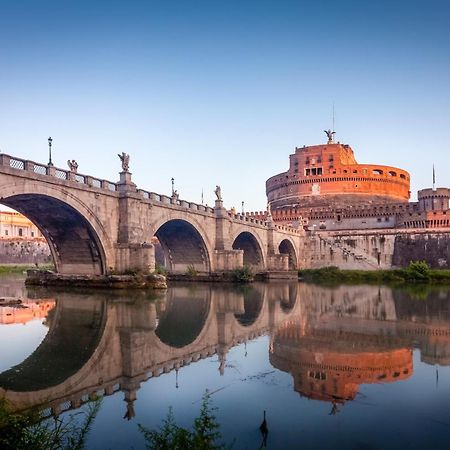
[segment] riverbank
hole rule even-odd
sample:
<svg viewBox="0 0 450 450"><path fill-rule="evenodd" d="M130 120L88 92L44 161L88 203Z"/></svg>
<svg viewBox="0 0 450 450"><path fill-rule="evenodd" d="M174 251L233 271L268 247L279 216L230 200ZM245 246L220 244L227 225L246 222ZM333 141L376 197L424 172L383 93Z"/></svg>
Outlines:
<svg viewBox="0 0 450 450"><path fill-rule="evenodd" d="M413 262L407 268L401 269L379 270L374 271L354 270L342 270L334 266L317 269L307 269L299 271L299 279L306 282L338 284L339 283L351 284L364 283L382 284L424 283L429 283L450 284L450 270L446 269L430 269L424 262Z"/></svg>
<svg viewBox="0 0 450 450"><path fill-rule="evenodd" d="M3 264L1 265L0 266L0 275L7 274L20 274L25 273L29 270L35 270L36 266L35 265L25 264ZM50 264L49 265L45 265L39 266L39 269L44 270L54 270L54 266Z"/></svg>
<svg viewBox="0 0 450 450"><path fill-rule="evenodd" d="M67 275L56 273L51 271L39 270L27 270L27 277L24 283L28 286L48 286L78 288L113 289L167 289L166 277L162 275L156 274L142 275L138 274L134 275Z"/></svg>

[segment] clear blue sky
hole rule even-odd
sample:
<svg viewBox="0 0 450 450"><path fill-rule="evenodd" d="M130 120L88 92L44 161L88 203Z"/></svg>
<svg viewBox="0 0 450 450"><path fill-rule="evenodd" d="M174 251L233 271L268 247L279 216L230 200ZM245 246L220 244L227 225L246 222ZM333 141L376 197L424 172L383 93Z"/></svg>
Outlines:
<svg viewBox="0 0 450 450"><path fill-rule="evenodd" d="M288 168L288 155L298 146L325 142L324 129L330 127L333 101L335 105L337 139L352 146L359 162L392 165L411 171L413 196L418 188L431 186L433 161L436 165L437 185L450 187L450 1L427 0L251 1L239 0L84 1L0 0L0 151L41 162L47 161L47 137L52 135L55 165L65 167L68 158L78 160L79 172L117 181L120 165L117 152L128 151L133 179L141 188L169 194L171 176L182 198L199 202L204 188L206 203L213 204L215 184L221 184L225 205L239 208L243 199L247 210L265 209L265 179Z"/></svg>

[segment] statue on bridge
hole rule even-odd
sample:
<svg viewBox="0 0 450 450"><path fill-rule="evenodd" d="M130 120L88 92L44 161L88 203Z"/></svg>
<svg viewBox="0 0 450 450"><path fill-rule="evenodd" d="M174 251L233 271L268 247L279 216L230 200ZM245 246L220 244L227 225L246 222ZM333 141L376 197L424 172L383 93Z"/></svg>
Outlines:
<svg viewBox="0 0 450 450"><path fill-rule="evenodd" d="M216 188L214 192L216 196L218 201L222 201L221 188L219 185L216 185Z"/></svg>
<svg viewBox="0 0 450 450"><path fill-rule="evenodd" d="M78 163L74 159L72 160L68 160L67 163L70 170L72 172L76 173L78 169Z"/></svg>
<svg viewBox="0 0 450 450"><path fill-rule="evenodd" d="M128 153L122 152L122 154L118 154L122 164L122 168L123 172L128 172L129 170L129 163L130 157Z"/></svg>

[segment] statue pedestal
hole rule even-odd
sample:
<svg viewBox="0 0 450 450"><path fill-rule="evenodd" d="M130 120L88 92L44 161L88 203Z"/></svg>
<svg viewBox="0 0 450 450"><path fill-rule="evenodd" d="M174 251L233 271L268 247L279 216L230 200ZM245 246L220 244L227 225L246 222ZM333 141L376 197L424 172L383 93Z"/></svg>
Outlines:
<svg viewBox="0 0 450 450"><path fill-rule="evenodd" d="M132 182L131 177L131 173L127 171L122 171L124 172L120 172L120 180L118 184L118 189L120 192L129 191L136 191L136 185Z"/></svg>
<svg viewBox="0 0 450 450"><path fill-rule="evenodd" d="M219 199L215 200L215 208L221 208L219 209L223 208L223 200L217 200Z"/></svg>

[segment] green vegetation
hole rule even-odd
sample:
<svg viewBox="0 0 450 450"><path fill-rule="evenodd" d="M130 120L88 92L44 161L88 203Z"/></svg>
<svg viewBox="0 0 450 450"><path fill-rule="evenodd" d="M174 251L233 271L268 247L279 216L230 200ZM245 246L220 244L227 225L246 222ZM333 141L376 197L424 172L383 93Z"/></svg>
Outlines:
<svg viewBox="0 0 450 450"><path fill-rule="evenodd" d="M87 435L100 408L101 402L97 400L89 404L87 411L75 413L64 418L49 418L42 421L36 411L22 414L12 412L4 399L0 399L0 447L4 450L82 450L85 446Z"/></svg>
<svg viewBox="0 0 450 450"><path fill-rule="evenodd" d="M26 271L29 270L33 269L46 270L54 270L54 266L51 264L47 264L49 265L41 265L37 266L33 265L0 265L0 275L5 274L21 274Z"/></svg>
<svg viewBox="0 0 450 450"><path fill-rule="evenodd" d="M214 414L215 408L211 408L211 402L209 394L205 393L202 400L202 404L200 414L194 421L192 431L178 426L175 422L174 416L171 408L169 408L169 412L161 427L157 430L151 430L139 424L139 430L143 433L147 449L158 450L213 450L226 448L223 444L217 443L222 437L219 429L219 425Z"/></svg>
<svg viewBox="0 0 450 450"><path fill-rule="evenodd" d="M234 281L241 282L250 282L254 279L252 271L250 267L245 265L241 268L236 269L233 271L233 275Z"/></svg>
<svg viewBox="0 0 450 450"><path fill-rule="evenodd" d="M189 265L187 268L186 273L189 277L194 278L198 275L198 272L194 265Z"/></svg>
<svg viewBox="0 0 450 450"><path fill-rule="evenodd" d="M166 276L168 272L168 270L163 266L159 264L156 264L155 269L155 274L158 274Z"/></svg>
<svg viewBox="0 0 450 450"><path fill-rule="evenodd" d="M373 271L351 270L340 270L339 268L332 266L319 269L308 269L299 271L299 275L305 282L314 282L330 284L355 283L416 283L450 283L450 270L438 269L430 269L426 262L422 261L415 261L410 263L408 267L404 269L378 270Z"/></svg>

